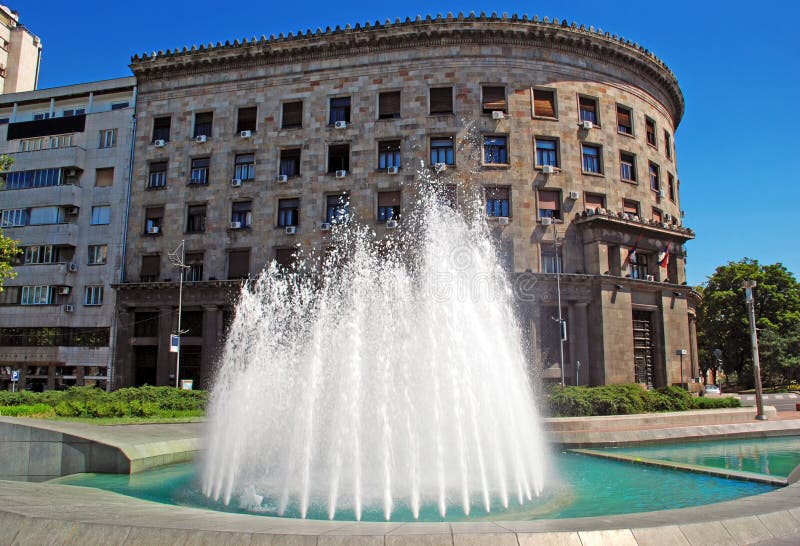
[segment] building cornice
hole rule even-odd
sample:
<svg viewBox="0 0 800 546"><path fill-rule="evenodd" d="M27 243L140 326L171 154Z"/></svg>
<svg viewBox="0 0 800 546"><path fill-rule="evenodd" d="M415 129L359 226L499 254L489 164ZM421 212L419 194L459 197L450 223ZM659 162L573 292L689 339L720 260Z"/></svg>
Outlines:
<svg viewBox="0 0 800 546"><path fill-rule="evenodd" d="M684 99L676 78L671 70L651 52L639 44L602 30L555 19L521 16L474 14L460 15L452 15L390 21L360 25L301 31L284 35L238 40L229 42L188 47L133 56L130 67L140 82L220 71L354 56L398 50L459 45L511 45L556 50L594 59L633 71L661 88L672 104L666 104L677 128L684 111Z"/></svg>

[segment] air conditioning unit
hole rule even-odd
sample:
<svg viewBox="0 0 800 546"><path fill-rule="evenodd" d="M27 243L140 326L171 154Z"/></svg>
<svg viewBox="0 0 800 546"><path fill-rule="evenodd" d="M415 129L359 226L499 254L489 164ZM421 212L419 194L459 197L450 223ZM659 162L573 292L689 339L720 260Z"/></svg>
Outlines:
<svg viewBox="0 0 800 546"><path fill-rule="evenodd" d="M545 174L552 174L556 171L555 170L554 166L550 165L546 165L542 166L542 173Z"/></svg>
<svg viewBox="0 0 800 546"><path fill-rule="evenodd" d="M159 227L157 226L151 226L147 228L147 233L150 234L158 234L159 232Z"/></svg>
<svg viewBox="0 0 800 546"><path fill-rule="evenodd" d="M505 113L502 111L492 111L492 119L497 120L501 120L505 118Z"/></svg>
<svg viewBox="0 0 800 546"><path fill-rule="evenodd" d="M607 214L607 210L604 208L598 208L596 212L603 215Z"/></svg>
<svg viewBox="0 0 800 546"><path fill-rule="evenodd" d="M73 263L75 262L67 264L67 268L68 272L70 272L74 273L78 271L78 267L77 263Z"/></svg>
<svg viewBox="0 0 800 546"><path fill-rule="evenodd" d="M654 281L655 279L656 278L652 275L646 275L646 280L649 281Z"/></svg>
<svg viewBox="0 0 800 546"><path fill-rule="evenodd" d="M398 222L395 220L388 220L386 223L386 228L389 229L396 229L398 226Z"/></svg>
<svg viewBox="0 0 800 546"><path fill-rule="evenodd" d="M231 187L241 187L242 185L242 180L237 178L233 178L230 182Z"/></svg>
<svg viewBox="0 0 800 546"><path fill-rule="evenodd" d="M280 174L276 176L276 181L280 183L287 183L288 181L288 175L284 174Z"/></svg>
<svg viewBox="0 0 800 546"><path fill-rule="evenodd" d="M330 231L331 229L331 224L327 222L321 222L319 225L319 230L322 231Z"/></svg>
<svg viewBox="0 0 800 546"><path fill-rule="evenodd" d="M575 200L579 199L580 195L578 191L570 191L569 194L569 198L573 200Z"/></svg>
<svg viewBox="0 0 800 546"><path fill-rule="evenodd" d="M658 191L658 197L662 199L666 197L666 194L664 190L662 189Z"/></svg>
<svg viewBox="0 0 800 546"><path fill-rule="evenodd" d="M668 213L665 213L664 216L664 222L667 223L671 221L672 220L672 216Z"/></svg>
<svg viewBox="0 0 800 546"><path fill-rule="evenodd" d="M78 215L79 213L79 207L74 206L72 207L68 207L66 211L67 215L74 216Z"/></svg>
<svg viewBox="0 0 800 546"><path fill-rule="evenodd" d="M543 217L545 218L541 218L541 225L544 226L549 226L553 224L553 219L549 217Z"/></svg>
<svg viewBox="0 0 800 546"><path fill-rule="evenodd" d="M335 177L338 178L342 178L346 177L347 173L347 171L345 170L337 170L335 173Z"/></svg>
<svg viewBox="0 0 800 546"><path fill-rule="evenodd" d="M444 172L448 166L444 163L435 163L433 166L435 171L438 173Z"/></svg>
<svg viewBox="0 0 800 546"><path fill-rule="evenodd" d="M585 120L581 122L580 127L585 130L589 130L593 129L594 125L592 121Z"/></svg>
<svg viewBox="0 0 800 546"><path fill-rule="evenodd" d="M195 142L199 143L203 143L207 142L208 137L206 136L208 135L199 135L195 137Z"/></svg>
<svg viewBox="0 0 800 546"><path fill-rule="evenodd" d="M240 132L240 137L243 138L251 138L252 136L252 131L250 130L244 130Z"/></svg>
<svg viewBox="0 0 800 546"><path fill-rule="evenodd" d="M296 226L288 226L286 227L285 228L285 233L288 235L295 235L297 230Z"/></svg>
<svg viewBox="0 0 800 546"><path fill-rule="evenodd" d="M334 123L334 127L337 129L345 129L347 126L347 122L345 121L337 121Z"/></svg>
<svg viewBox="0 0 800 546"><path fill-rule="evenodd" d="M230 223L230 229L241 229L242 227L242 223L238 221L233 221L231 222Z"/></svg>
<svg viewBox="0 0 800 546"><path fill-rule="evenodd" d="M499 217L497 218L499 226L500 225L509 225L510 219L507 217Z"/></svg>
<svg viewBox="0 0 800 546"><path fill-rule="evenodd" d="M387 168L387 173L391 175L397 175L399 171L399 167L395 166L392 166Z"/></svg>
<svg viewBox="0 0 800 546"><path fill-rule="evenodd" d="M75 312L74 311L74 305L72 304L65 304L63 307L63 311L69 313Z"/></svg>
<svg viewBox="0 0 800 546"><path fill-rule="evenodd" d="M638 215L632 215L630 219L633 221L638 222L640 221L640 217L639 219Z"/></svg>
<svg viewBox="0 0 800 546"><path fill-rule="evenodd" d="M166 141L162 139L156 139L158 140L154 140L153 145L158 148L163 147L165 147L166 143Z"/></svg>
<svg viewBox="0 0 800 546"><path fill-rule="evenodd" d="M63 286L59 287L58 292L61 295L69 295L71 291L71 287L69 286Z"/></svg>

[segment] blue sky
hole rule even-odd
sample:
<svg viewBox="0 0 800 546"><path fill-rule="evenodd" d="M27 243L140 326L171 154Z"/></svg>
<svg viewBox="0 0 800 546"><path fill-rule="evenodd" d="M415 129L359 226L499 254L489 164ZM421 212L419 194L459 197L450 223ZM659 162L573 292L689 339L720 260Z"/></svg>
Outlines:
<svg viewBox="0 0 800 546"><path fill-rule="evenodd" d="M676 73L686 99L686 113L676 135L678 170L686 225L696 230L698 239L688 244L688 283L700 284L720 265L749 256L763 263L782 262L796 277L800 275L800 242L796 239L800 214L800 177L794 168L800 155L795 140L800 128L800 54L796 23L800 10L796 2L764 0L757 3L685 1L567 1L547 3L500 1L485 4L406 0L397 6L364 1L287 3L226 1L158 2L147 0L126 3L29 0L6 4L20 12L21 22L42 39L44 48L39 88L131 75L126 65L134 53L236 39L380 20L471 11L547 16L592 25L641 43L662 59Z"/></svg>

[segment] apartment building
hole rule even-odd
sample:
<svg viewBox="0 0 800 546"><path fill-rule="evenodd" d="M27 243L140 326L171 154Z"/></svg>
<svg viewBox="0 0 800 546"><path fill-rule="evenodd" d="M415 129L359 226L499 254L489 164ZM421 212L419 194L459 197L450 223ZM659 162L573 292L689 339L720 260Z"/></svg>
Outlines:
<svg viewBox="0 0 800 546"><path fill-rule="evenodd" d="M594 29L534 17L448 16L312 31L134 56L131 66L138 83L136 135L125 273L117 289L118 318L115 385L175 383L175 355L169 352L169 336L177 331L178 280L184 275L181 376L206 386L241 281L258 273L269 261L291 262L295 246L323 249L330 244L329 224L352 215L373 226L380 238L401 219L421 163L436 171L458 191L465 180L481 185L490 222L517 286L535 286L517 302L531 349L531 366L543 379L583 385L628 382L657 386L688 381L690 363L696 363L695 308L698 296L685 283L685 243L695 236L682 222L674 134L684 110L683 96L673 72L642 46ZM178 269L168 257L184 240L186 268Z"/></svg>
<svg viewBox="0 0 800 546"><path fill-rule="evenodd" d="M4 5L0 5L0 94L21 92L35 90L37 87L42 48L41 40L19 22L19 14Z"/></svg>
<svg viewBox="0 0 800 546"><path fill-rule="evenodd" d="M5 236L15 239L22 251L15 266L17 277L6 281L0 297L0 388L8 388L12 371L20 372L20 388L38 390L88 384L107 385L115 314L115 294L110 285L118 281L122 264L126 204L134 123L135 79L130 77L48 89L0 95L0 152L14 159L0 190L0 225Z"/></svg>

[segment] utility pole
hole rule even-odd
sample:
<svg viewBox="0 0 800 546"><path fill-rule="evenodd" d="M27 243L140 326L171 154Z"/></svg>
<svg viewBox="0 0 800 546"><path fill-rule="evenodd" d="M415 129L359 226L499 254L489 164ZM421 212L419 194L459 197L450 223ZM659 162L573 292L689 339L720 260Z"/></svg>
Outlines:
<svg viewBox="0 0 800 546"><path fill-rule="evenodd" d="M180 388L180 336L185 333L181 330L182 308L182 291L184 272L191 267L185 264L185 240L182 240L180 244L173 253L168 253L168 258L171 264L179 270L179 295L177 325L177 334L172 336L171 335L170 352L176 352L175 388ZM174 341L177 337L177 343Z"/></svg>
<svg viewBox="0 0 800 546"><path fill-rule="evenodd" d="M754 307L753 289L756 285L756 281L746 280L741 284L745 291L745 296L750 328L753 368L755 383L757 413L756 420L767 420L763 408L763 399L761 379L760 361L759 354L756 323Z"/></svg>

